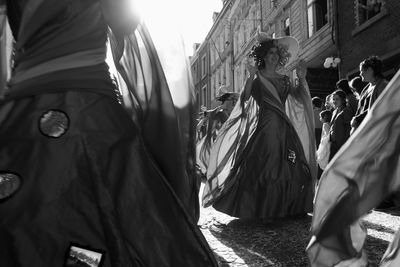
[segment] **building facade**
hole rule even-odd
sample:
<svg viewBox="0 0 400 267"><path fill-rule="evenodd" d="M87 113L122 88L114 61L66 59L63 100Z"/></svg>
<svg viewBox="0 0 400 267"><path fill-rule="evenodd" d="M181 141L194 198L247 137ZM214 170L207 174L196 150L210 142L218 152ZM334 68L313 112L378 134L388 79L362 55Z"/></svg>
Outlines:
<svg viewBox="0 0 400 267"><path fill-rule="evenodd" d="M226 0L221 12L217 14L212 27L204 42L210 43L210 100L213 104L216 92L220 86L226 86L231 91L240 92L246 77L245 65L251 48L254 44L254 36L260 31L265 32L272 37L279 37L290 35L296 38L300 43L299 59L305 60L308 69L307 78L312 96L324 97L334 91L336 82L342 78L351 78L359 73L358 66L361 61L371 55L376 55L382 58L384 62L384 73L387 78L391 78L399 68L400 56L400 1L396 0L230 0ZM296 76L294 68L298 61L294 61L291 66L287 66L287 73L294 81ZM335 60L336 64L325 64L328 58Z"/></svg>
<svg viewBox="0 0 400 267"><path fill-rule="evenodd" d="M194 49L195 51L193 55L190 59L190 63L191 67L192 77L194 85L196 97L196 103L198 111L209 108L211 104L210 86L209 71L210 73L209 52L209 45L206 41L201 44L194 44Z"/></svg>

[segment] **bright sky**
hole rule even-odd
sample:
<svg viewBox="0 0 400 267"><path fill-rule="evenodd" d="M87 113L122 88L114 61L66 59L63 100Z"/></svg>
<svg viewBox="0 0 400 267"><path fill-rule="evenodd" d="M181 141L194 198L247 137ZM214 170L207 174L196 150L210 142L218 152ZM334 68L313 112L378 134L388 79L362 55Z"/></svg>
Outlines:
<svg viewBox="0 0 400 267"><path fill-rule="evenodd" d="M222 8L222 0L171 0L167 1L163 0L145 0L139 1L140 9L143 9L140 13L144 14L148 24L153 23L158 24L158 28L162 30L163 35L168 39L169 32L169 28L174 27L178 29L182 35L185 45L187 56L191 56L193 52L193 44L203 42L213 23L212 19L213 11L220 12Z"/></svg>

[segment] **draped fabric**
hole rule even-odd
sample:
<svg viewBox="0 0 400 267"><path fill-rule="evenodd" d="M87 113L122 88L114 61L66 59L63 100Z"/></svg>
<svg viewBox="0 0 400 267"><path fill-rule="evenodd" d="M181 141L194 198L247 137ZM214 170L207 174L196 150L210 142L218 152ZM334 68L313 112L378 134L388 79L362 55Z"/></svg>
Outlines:
<svg viewBox="0 0 400 267"><path fill-rule="evenodd" d="M400 72L398 72L384 90L357 130L350 137L331 161L322 175L315 198L314 213L311 230L312 238L307 248L308 255L312 266L349 266L350 262L356 262L358 266L366 266L366 257L362 250L366 235L366 231L361 222L362 217L370 210L375 207L386 197L400 188L400 108L398 104L400 100ZM390 245L381 262L381 266L396 266L400 258L398 237L398 233Z"/></svg>
<svg viewBox="0 0 400 267"><path fill-rule="evenodd" d="M175 191L186 207L188 211L193 212L193 217L198 217L198 199L194 178L194 172L195 152L195 131L193 107L193 88L188 81L189 77L182 81L188 86L179 89L181 94L185 94L184 89L191 98L185 107L176 108L171 95L170 86L167 82L162 66L151 38L146 26L142 24L138 28L136 32L127 36L119 36L111 32L109 36L114 60L120 79L119 79L122 90L123 103L133 118L141 127L145 142L150 152ZM185 68L185 61L181 61L182 72L189 71Z"/></svg>
<svg viewBox="0 0 400 267"><path fill-rule="evenodd" d="M207 171L207 182L203 192L202 203L204 207L209 207L222 191L222 188L226 188L225 182L228 177L230 170L233 166L236 158L242 154L245 147L256 127L258 119L258 107L253 97L250 97L242 109L240 101L237 102L228 119L222 126L216 139L210 150Z"/></svg>
<svg viewBox="0 0 400 267"><path fill-rule="evenodd" d="M204 118L202 118L197 127L198 132L202 131L202 128L205 128L205 133L203 137L197 141L196 146L196 163L202 174L206 175L210 155L210 151L219 130L219 125L221 125L226 121L229 116L228 111L222 106L218 106L212 110L206 111Z"/></svg>
<svg viewBox="0 0 400 267"><path fill-rule="evenodd" d="M317 177L318 168L316 160L316 154L315 129L314 114L312 106L310 91L307 83L305 84L300 84L297 89L292 90L292 94L289 94L285 104L286 113L295 128L298 135L301 141L307 161L309 165L310 169L314 182L316 181Z"/></svg>
<svg viewBox="0 0 400 267"><path fill-rule="evenodd" d="M0 7L0 96L2 95L8 79L10 75L10 66L11 46L12 38L6 17L6 12L5 7Z"/></svg>
<svg viewBox="0 0 400 267"><path fill-rule="evenodd" d="M301 142L292 123L286 114L282 100L286 99L287 92L283 96L278 96L275 84L255 78L252 91L252 95L241 109L241 102L237 103L229 118L222 128L212 148L207 173L207 181L203 195L203 206L213 205L217 210L221 203L235 202L228 205L236 206L235 211L227 211L231 209L221 206L219 210L234 216L276 217L310 211L313 188L311 175ZM294 162L288 164L288 152L293 151ZM284 82L289 90L290 84L286 76ZM250 189L249 183L254 183L255 189ZM279 187L279 192L272 190L275 186ZM237 196L245 194L243 201ZM297 204L293 205L292 200L297 198ZM306 134L315 134L306 130ZM247 199L251 194L254 199ZM301 193L296 189L303 188ZM284 196L291 195L284 200ZM242 211L236 210L240 206ZM261 205L260 209L254 208Z"/></svg>
<svg viewBox="0 0 400 267"><path fill-rule="evenodd" d="M8 15L16 42L15 64L8 90L0 104L0 222L0 262L6 266L64 266L69 246L75 244L103 253L105 266L218 266L213 254L195 221L198 215L197 190L193 175L194 165L193 88L186 63L179 67L181 76L174 80L164 66L144 24L140 24L134 33L120 30L105 18L112 19L101 6L107 1L111 9L127 1L101 0L20 0L7 3L16 4ZM119 88L114 84L106 67L106 43L109 35L119 79ZM7 194L9 177L19 178L20 187ZM171 91L185 95L186 101L177 101Z"/></svg>

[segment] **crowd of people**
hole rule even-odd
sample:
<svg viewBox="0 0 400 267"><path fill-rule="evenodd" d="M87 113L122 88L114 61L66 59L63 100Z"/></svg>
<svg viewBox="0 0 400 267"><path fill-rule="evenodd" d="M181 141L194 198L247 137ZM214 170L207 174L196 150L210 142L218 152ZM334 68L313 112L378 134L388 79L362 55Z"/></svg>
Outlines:
<svg viewBox="0 0 400 267"><path fill-rule="evenodd" d="M350 80L344 79L339 80L336 84L336 90L325 98L325 105L322 109L322 99L316 96L312 100L315 117L316 121L319 112L319 120L326 126L322 130L322 125L316 123L316 136L319 136L318 132L323 132L321 138L317 138L317 160L320 168L324 170L329 162L357 128L368 113L374 103L388 83L384 78L382 71L382 61L376 56L371 56L362 61L359 67L360 75Z"/></svg>

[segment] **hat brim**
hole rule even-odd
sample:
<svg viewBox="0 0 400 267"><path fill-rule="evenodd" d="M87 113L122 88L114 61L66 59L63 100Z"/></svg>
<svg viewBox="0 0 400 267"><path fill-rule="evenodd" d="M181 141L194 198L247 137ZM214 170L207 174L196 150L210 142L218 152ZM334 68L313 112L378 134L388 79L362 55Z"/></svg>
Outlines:
<svg viewBox="0 0 400 267"><path fill-rule="evenodd" d="M267 33L263 32L259 32L255 37L257 41L261 43L262 42L270 40L275 40L277 43L285 48L291 56L289 58L287 64L286 62L286 66L291 64L293 62L298 58L299 48L299 43L297 39L291 36L285 36L277 38L273 38L269 37Z"/></svg>
<svg viewBox="0 0 400 267"><path fill-rule="evenodd" d="M237 93L232 92L229 92L225 93L215 98L219 101L222 101L223 102L227 100L229 98L233 96L233 97L237 97L240 95Z"/></svg>

